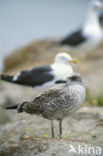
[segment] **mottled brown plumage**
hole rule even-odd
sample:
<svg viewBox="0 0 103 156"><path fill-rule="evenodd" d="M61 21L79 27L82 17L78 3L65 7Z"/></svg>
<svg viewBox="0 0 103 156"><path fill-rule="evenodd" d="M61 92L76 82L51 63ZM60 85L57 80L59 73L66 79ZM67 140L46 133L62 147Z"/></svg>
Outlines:
<svg viewBox="0 0 103 156"><path fill-rule="evenodd" d="M62 137L62 121L64 118L65 117L72 114L77 110L80 108L84 101L85 97L85 87L80 75L77 74L73 76L69 78L68 78L66 83L62 82L64 83L57 84L53 87L49 89L45 92L31 101L27 101L17 106L17 111L18 113L23 112L30 113L28 114L33 114L42 115L44 118L49 119L52 121L51 124L52 136L54 137L53 119L59 120L60 133L60 137Z"/></svg>

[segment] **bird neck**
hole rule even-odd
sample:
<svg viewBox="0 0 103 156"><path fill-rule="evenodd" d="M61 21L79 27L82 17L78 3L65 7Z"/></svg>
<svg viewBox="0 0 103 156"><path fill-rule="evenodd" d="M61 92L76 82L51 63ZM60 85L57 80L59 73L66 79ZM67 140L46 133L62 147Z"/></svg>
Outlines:
<svg viewBox="0 0 103 156"><path fill-rule="evenodd" d="M98 20L98 11L94 8L90 8L88 11L87 18L87 22L91 22L92 21L96 23Z"/></svg>
<svg viewBox="0 0 103 156"><path fill-rule="evenodd" d="M87 34L91 32L92 32L93 29L93 33L95 29L95 33L101 30L101 28L98 17L98 13L96 9L92 8L90 8L87 15L85 24L84 25L84 30Z"/></svg>
<svg viewBox="0 0 103 156"><path fill-rule="evenodd" d="M74 81L68 80L70 81L67 81L65 85L67 86L78 85L82 86L82 87L86 88L85 82L83 81L79 82L81 81Z"/></svg>

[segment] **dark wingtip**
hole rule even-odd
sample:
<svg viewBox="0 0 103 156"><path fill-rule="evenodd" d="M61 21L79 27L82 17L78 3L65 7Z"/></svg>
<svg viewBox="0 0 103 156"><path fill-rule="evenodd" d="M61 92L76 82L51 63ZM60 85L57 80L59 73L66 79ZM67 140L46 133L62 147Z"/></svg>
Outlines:
<svg viewBox="0 0 103 156"><path fill-rule="evenodd" d="M3 80L5 76L2 74L0 74L0 79L2 79Z"/></svg>
<svg viewBox="0 0 103 156"><path fill-rule="evenodd" d="M17 109L18 105L13 105L15 106L11 106L4 108L8 110L11 109Z"/></svg>
<svg viewBox="0 0 103 156"><path fill-rule="evenodd" d="M0 74L0 79L5 81L12 82L13 82L13 76L8 75Z"/></svg>

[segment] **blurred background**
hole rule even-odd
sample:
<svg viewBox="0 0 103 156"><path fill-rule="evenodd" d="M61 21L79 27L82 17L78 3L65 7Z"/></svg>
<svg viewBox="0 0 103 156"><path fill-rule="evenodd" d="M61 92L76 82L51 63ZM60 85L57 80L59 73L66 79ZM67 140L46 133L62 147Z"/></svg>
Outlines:
<svg viewBox="0 0 103 156"><path fill-rule="evenodd" d="M85 80L87 87L87 97L84 106L89 107L83 111L86 112L75 117L78 123L80 118L82 122L75 125L78 127L72 127L72 122L75 122L74 119L70 121L70 130L75 133L74 137L82 136L86 139L91 138L91 130L95 129L97 135L97 131L99 136L96 140L103 140L100 134L102 134L101 127L97 129L94 127L90 127L92 124L88 122L93 119L93 123L95 119L100 120L100 114L103 114L103 110L101 109L103 105L103 39L97 47L88 51L85 48L81 51L71 51L70 49L66 49L62 46L53 46L54 42L61 39L82 26L85 20L87 13L88 6L91 0L51 0L0 0L0 73L6 73L4 74L14 75L18 73L19 71L35 67L52 63L54 58L57 53L64 51L70 54L74 58L79 60L78 65L73 66L74 70L83 74L83 79ZM8 111L4 109L7 106L19 103L23 101L31 99L40 94L41 91L36 90L32 88L25 87L5 82L0 80L0 128L2 128L2 131L0 131L0 139L2 139L4 143L8 138L8 144L4 144L3 148L1 147L2 151L8 147L10 139L16 146L22 140L20 139L37 135L42 135L46 132L50 132L46 125L50 124L46 120L44 125L44 119L38 119L24 114L16 115L15 112ZM84 123L89 123L84 129L88 130L82 133L80 127L85 127ZM68 128L65 130L65 134L67 134ZM95 132L93 130L93 136L95 138ZM83 118L83 114L85 114L85 119ZM68 125L66 121L64 126ZM36 130L32 133L33 128ZM101 26L103 29L103 22ZM29 129L27 128L29 123ZM90 129L86 129L88 126ZM98 108L100 111L97 112ZM73 137L73 135L68 137ZM80 132L80 135L77 134ZM8 136L9 132L10 136ZM5 139L7 135L8 137ZM103 122L102 125L103 128ZM16 131L13 130L16 129Z"/></svg>
<svg viewBox="0 0 103 156"><path fill-rule="evenodd" d="M25 45L32 41L32 40L37 39L61 37L81 26L81 25L84 21L87 11L88 4L91 0L78 0L78 2L75 0L57 0L53 1L47 0L43 1L39 0L10 0L8 1L4 0L0 0L0 52L0 71L2 67L2 60L3 60L5 56L12 52L12 51Z"/></svg>

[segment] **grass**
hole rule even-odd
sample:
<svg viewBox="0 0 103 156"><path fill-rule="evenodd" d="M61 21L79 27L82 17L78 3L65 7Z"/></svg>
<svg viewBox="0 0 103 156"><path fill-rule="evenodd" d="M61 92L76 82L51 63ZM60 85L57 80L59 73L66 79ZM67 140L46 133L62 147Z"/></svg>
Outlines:
<svg viewBox="0 0 103 156"><path fill-rule="evenodd" d="M93 106L97 106L102 107L103 105L103 93L102 93L95 97L91 96L90 92L91 91L87 90L86 100L84 106L90 106L88 105Z"/></svg>

